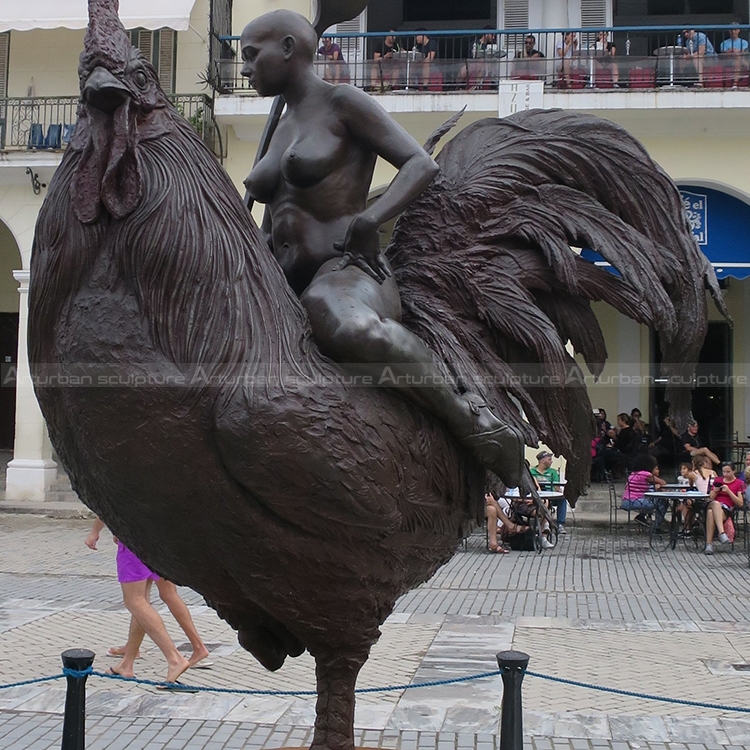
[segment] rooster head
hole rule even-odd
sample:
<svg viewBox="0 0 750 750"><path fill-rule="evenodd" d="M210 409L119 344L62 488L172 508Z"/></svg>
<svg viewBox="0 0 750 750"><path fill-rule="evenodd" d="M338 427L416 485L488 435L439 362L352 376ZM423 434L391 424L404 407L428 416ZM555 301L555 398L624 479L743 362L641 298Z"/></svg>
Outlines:
<svg viewBox="0 0 750 750"><path fill-rule="evenodd" d="M80 222L91 223L98 218L102 206L116 219L122 219L134 210L142 196L142 174L138 142L159 137L172 129L172 120L168 111L168 102L162 90L155 70L136 48L132 47L127 33L118 16L118 0L88 0L89 23L79 64L81 99L79 118L70 147L82 153L73 182L73 209Z"/></svg>

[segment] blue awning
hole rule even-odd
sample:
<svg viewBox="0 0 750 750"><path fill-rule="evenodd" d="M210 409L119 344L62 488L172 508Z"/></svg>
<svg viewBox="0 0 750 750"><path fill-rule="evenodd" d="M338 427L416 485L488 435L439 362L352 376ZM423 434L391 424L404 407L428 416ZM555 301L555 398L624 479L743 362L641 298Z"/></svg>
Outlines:
<svg viewBox="0 0 750 750"><path fill-rule="evenodd" d="M713 266L718 278L733 277L739 279L750 277L750 205L735 197L714 189L687 185L680 185L680 190L688 219L700 250L706 255ZM583 258L603 267L611 267L598 253L586 249L581 252Z"/></svg>

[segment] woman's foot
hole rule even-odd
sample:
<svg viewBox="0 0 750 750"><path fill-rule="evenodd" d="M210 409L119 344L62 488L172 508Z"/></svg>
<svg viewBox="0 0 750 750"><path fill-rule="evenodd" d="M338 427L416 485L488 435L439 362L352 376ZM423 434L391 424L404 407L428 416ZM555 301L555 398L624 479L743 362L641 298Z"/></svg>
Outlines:
<svg viewBox="0 0 750 750"><path fill-rule="evenodd" d="M121 657L125 656L126 650L126 646L122 646L120 647L110 647L107 652L107 656L116 657ZM140 659L142 654L138 651L135 657L136 659Z"/></svg>
<svg viewBox="0 0 750 750"><path fill-rule="evenodd" d="M190 666L188 659L178 654L178 658L169 663L166 682L176 682L177 680Z"/></svg>
<svg viewBox="0 0 750 750"><path fill-rule="evenodd" d="M484 465L498 476L507 487L516 487L520 485L525 467L524 456L524 441L516 431L496 417L488 406L476 397L470 395L467 399L472 417L472 431L460 438L460 442L471 451Z"/></svg>
<svg viewBox="0 0 750 750"><path fill-rule="evenodd" d="M505 554L510 553L508 549L502 545L498 544L493 545L489 543L488 547L488 551L492 553L496 553Z"/></svg>
<svg viewBox="0 0 750 750"><path fill-rule="evenodd" d="M198 648L194 648L193 652L188 661L191 668L196 667L208 657L210 653L203 643Z"/></svg>
<svg viewBox="0 0 750 750"><path fill-rule="evenodd" d="M111 667L106 670L106 674L129 678L133 678L135 676L133 671L131 669L123 668L121 664L116 667Z"/></svg>

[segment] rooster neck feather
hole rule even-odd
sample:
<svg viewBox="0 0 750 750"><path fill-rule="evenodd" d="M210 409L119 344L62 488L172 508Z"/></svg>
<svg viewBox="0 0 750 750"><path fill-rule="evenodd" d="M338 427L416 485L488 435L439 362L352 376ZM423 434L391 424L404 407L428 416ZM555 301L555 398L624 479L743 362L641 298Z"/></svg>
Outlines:
<svg viewBox="0 0 750 750"><path fill-rule="evenodd" d="M88 281L102 253L111 254L109 286L125 283L133 291L150 330L154 346L177 366L249 367L250 374L277 375L280 367L289 368L293 374L300 374L316 361L314 354L305 351L306 316L254 223L240 202L232 183L194 132L176 113L173 133L137 145L143 172L143 196L133 213L119 221L106 214L97 224L84 225L75 218L71 201L46 201L40 214L33 255L35 283L30 301L32 318L59 319L78 292ZM69 151L49 188L51 194L67 192L81 155ZM55 346L48 341L47 352L35 353L36 361L49 361Z"/></svg>

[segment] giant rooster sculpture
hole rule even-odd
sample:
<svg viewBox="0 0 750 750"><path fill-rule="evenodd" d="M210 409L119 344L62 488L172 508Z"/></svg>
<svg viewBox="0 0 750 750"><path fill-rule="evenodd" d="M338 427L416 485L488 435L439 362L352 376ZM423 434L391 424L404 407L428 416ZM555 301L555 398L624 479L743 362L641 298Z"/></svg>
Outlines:
<svg viewBox="0 0 750 750"><path fill-rule="evenodd" d="M82 98L75 133L40 212L33 249L28 352L35 376L48 374L46 368L89 378L90 387L36 389L51 438L80 498L150 566L171 580L195 588L238 632L239 642L270 670L307 648L316 660L318 699L314 748L352 749L355 681L398 596L427 579L454 553L466 524L481 515L485 469L433 418L389 389L350 387L338 366L318 353L299 303L224 170L162 93L153 68L129 45L112 0L90 0L90 24L80 68ZM597 373L607 354L588 300L602 300L659 332L671 373L689 371L705 336L706 286L721 305L716 279L689 234L676 188L633 139L616 126L589 116L537 111L468 126L437 157L442 173L399 221L389 253L404 300L405 322L424 338L462 380L485 383L482 394L532 442L540 438L569 458L569 493L578 494L588 470L591 408L566 345L569 340ZM567 386L531 389L510 376L530 362L552 375L567 375ZM617 276L582 260L570 247L594 247L618 270ZM685 409L684 393L672 392L673 404Z"/></svg>

